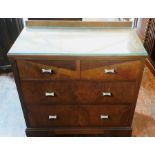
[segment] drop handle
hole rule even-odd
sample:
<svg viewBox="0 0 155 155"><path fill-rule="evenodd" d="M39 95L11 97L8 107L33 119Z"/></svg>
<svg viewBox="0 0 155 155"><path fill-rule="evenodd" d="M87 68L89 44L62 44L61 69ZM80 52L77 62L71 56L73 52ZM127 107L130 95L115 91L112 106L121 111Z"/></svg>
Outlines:
<svg viewBox="0 0 155 155"><path fill-rule="evenodd" d="M42 68L41 71L42 73L46 73L51 74L53 73L53 70L51 69L46 69Z"/></svg>
<svg viewBox="0 0 155 155"><path fill-rule="evenodd" d="M106 69L104 70L105 74L115 74L115 72L116 74L115 69Z"/></svg>
<svg viewBox="0 0 155 155"><path fill-rule="evenodd" d="M106 120L110 118L109 117L108 115L100 115L100 119L102 120Z"/></svg>
<svg viewBox="0 0 155 155"><path fill-rule="evenodd" d="M110 92L102 92L102 95L105 96L112 96L112 93Z"/></svg>
<svg viewBox="0 0 155 155"><path fill-rule="evenodd" d="M55 93L53 92L45 92L45 96L48 97L49 96L54 97L55 95Z"/></svg>
<svg viewBox="0 0 155 155"><path fill-rule="evenodd" d="M49 120L56 120L57 119L57 115L49 115Z"/></svg>

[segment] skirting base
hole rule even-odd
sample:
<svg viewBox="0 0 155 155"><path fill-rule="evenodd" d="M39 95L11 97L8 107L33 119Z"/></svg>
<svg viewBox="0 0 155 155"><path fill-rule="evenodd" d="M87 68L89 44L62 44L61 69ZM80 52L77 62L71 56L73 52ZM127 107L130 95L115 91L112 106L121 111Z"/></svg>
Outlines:
<svg viewBox="0 0 155 155"><path fill-rule="evenodd" d="M26 135L29 137L80 137L92 137L96 136L103 137L127 137L131 136L132 132L132 128L130 127L122 127L104 128L84 128L78 127L80 128L27 128L26 131Z"/></svg>

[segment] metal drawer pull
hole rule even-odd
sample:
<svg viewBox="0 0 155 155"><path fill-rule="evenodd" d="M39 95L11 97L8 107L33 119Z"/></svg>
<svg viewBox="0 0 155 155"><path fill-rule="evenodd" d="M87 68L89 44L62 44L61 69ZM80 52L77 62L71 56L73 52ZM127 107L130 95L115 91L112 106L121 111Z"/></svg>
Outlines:
<svg viewBox="0 0 155 155"><path fill-rule="evenodd" d="M41 72L44 73L48 73L52 74L53 70L52 72L52 69L41 69Z"/></svg>
<svg viewBox="0 0 155 155"><path fill-rule="evenodd" d="M57 119L57 115L49 115L49 120L53 120Z"/></svg>
<svg viewBox="0 0 155 155"><path fill-rule="evenodd" d="M107 115L100 115L100 119L102 120L103 119L109 119L109 116Z"/></svg>
<svg viewBox="0 0 155 155"><path fill-rule="evenodd" d="M107 74L114 74L115 73L115 69L106 69L103 71Z"/></svg>
<svg viewBox="0 0 155 155"><path fill-rule="evenodd" d="M45 96L47 97L50 96L54 96L55 95L54 92L45 92Z"/></svg>
<svg viewBox="0 0 155 155"><path fill-rule="evenodd" d="M102 95L105 96L112 96L112 93L108 92L103 92Z"/></svg>

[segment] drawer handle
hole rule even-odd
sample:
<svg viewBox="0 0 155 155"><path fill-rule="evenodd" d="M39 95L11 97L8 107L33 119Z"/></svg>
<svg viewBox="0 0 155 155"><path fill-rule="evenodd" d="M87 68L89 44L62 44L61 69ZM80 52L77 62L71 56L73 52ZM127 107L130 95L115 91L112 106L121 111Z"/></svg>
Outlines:
<svg viewBox="0 0 155 155"><path fill-rule="evenodd" d="M49 120L56 120L57 119L57 115L49 115Z"/></svg>
<svg viewBox="0 0 155 155"><path fill-rule="evenodd" d="M48 97L49 96L53 96L51 97L55 96L55 93L54 92L45 92L45 96Z"/></svg>
<svg viewBox="0 0 155 155"><path fill-rule="evenodd" d="M104 70L105 74L114 74L115 73L115 69L106 69Z"/></svg>
<svg viewBox="0 0 155 155"><path fill-rule="evenodd" d="M107 115L100 115L100 119L102 120L109 119L109 116Z"/></svg>
<svg viewBox="0 0 155 155"><path fill-rule="evenodd" d="M110 92L103 92L102 95L105 96L112 96L112 93Z"/></svg>
<svg viewBox="0 0 155 155"><path fill-rule="evenodd" d="M43 73L47 73L52 74L53 72L53 70L51 69L41 69L42 74Z"/></svg>

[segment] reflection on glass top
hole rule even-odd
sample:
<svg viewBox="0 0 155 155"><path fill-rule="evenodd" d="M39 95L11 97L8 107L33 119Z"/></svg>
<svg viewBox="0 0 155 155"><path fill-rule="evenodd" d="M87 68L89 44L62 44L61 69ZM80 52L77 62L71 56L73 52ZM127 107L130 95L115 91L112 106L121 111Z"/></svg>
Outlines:
<svg viewBox="0 0 155 155"><path fill-rule="evenodd" d="M34 27L32 28L25 28L15 42L10 51L8 55L53 55L76 56L84 56L82 55L91 56L125 56L140 55L145 56L147 54L142 44L134 30L130 28L81 28L65 27L67 28L61 27Z"/></svg>

